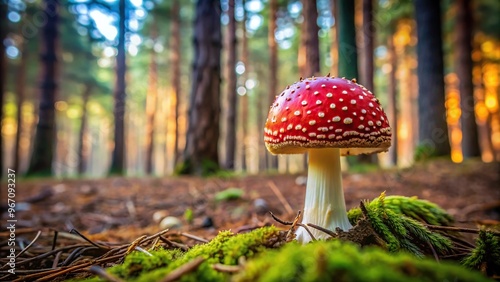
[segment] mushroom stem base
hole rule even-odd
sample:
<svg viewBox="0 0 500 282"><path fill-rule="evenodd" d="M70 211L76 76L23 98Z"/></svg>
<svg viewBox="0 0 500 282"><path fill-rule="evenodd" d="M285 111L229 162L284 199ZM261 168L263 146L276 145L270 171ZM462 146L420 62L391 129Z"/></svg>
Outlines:
<svg viewBox="0 0 500 282"><path fill-rule="evenodd" d="M340 149L333 148L313 149L309 150L309 162L307 184L303 220L303 224L312 223L333 231L338 227L345 231L349 230L352 226L349 222L347 215L342 184L342 179L340 161ZM296 233L298 241L305 243L311 240L309 234L300 226ZM324 239L329 237L329 235L313 228L309 228L310 230L317 239Z"/></svg>

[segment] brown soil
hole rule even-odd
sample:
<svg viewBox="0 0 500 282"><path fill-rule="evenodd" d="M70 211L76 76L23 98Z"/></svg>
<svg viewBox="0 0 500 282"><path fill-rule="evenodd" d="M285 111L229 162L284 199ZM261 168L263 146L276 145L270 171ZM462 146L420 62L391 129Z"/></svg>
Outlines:
<svg viewBox="0 0 500 282"><path fill-rule="evenodd" d="M235 231L275 222L266 212L254 206L254 200L260 198L267 202L269 210L285 220L293 220L294 214L287 213L286 205L280 201L271 186L276 185L294 211L301 209L303 204L305 188L303 175L261 175L257 176L234 177L226 179L216 178L173 177L157 178L113 178L93 180L26 180L18 179L16 200L17 204L17 229L26 228L52 229L62 231L69 231L72 227L96 240L128 242L144 234L152 234L160 231L159 224L153 220L153 214L161 210L182 220L184 224L179 230L207 238L213 237L219 230L228 229ZM457 219L457 225L475 227L478 223L493 224L500 220L500 165L496 163L487 164L475 161L459 164L442 161L435 161L404 170L372 172L363 174L345 173L344 178L344 190L348 209L357 206L362 199L374 199L384 191L389 195L415 196L437 203ZM217 203L214 199L214 194L230 187L242 188L245 192L242 199ZM188 224L182 216L188 207L194 211L194 223ZM210 228L200 228L201 223L207 217L213 218L214 226Z"/></svg>

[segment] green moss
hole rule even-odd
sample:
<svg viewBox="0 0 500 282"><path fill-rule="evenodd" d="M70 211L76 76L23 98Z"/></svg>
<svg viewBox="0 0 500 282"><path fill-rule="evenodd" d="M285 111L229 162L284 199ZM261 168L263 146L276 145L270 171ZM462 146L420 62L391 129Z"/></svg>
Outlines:
<svg viewBox="0 0 500 282"><path fill-rule="evenodd" d="M416 197L394 196L383 196L383 204L386 210L390 210L398 214L401 214L413 219L433 225L450 226L453 222L453 218L445 211L437 205L426 200L421 200ZM362 213L360 208L353 208L348 213L348 217L351 223L354 224L362 217ZM375 206L379 205L380 197L377 197L366 206Z"/></svg>
<svg viewBox="0 0 500 282"><path fill-rule="evenodd" d="M152 257L140 252L134 252L127 256L123 264L113 267L108 270L110 273L128 281L158 281L162 279L174 270L198 257L202 257L206 260L193 272L182 276L181 281L224 281L228 279L230 275L213 270L211 265L218 263L233 265L237 264L239 257L244 256L248 258L252 257L257 253L261 252L267 248L271 248L277 246L280 241L280 231L275 227L260 228L248 233L235 235L229 231L222 231L213 239L207 243L194 246L188 251L184 253L178 250L164 250L152 251ZM103 281L98 278L94 278L88 281Z"/></svg>
<svg viewBox="0 0 500 282"><path fill-rule="evenodd" d="M492 232L483 230L481 230L478 237L476 241L476 246L469 256L465 258L462 262L464 266L474 269L481 270L485 272L489 275L500 275L500 237Z"/></svg>
<svg viewBox="0 0 500 282"><path fill-rule="evenodd" d="M407 254L390 254L379 248L371 247L362 249L351 243L332 240L328 241L319 241L304 245L290 243L278 250L269 251L248 262L244 270L234 277L234 281L490 281L478 272L468 270L456 265L445 262L438 263L428 259L419 260Z"/></svg>
<svg viewBox="0 0 500 282"><path fill-rule="evenodd" d="M451 250L452 244L449 239L436 232L432 232L423 225L419 220L430 221L434 223L450 223L452 218L436 205L427 201L399 196L386 197L384 192L377 199L365 204L367 220L369 221L376 232L387 244L388 250L392 252L401 251L405 251L422 258L426 254L431 254L433 249L439 254L445 254ZM363 216L360 208L356 208L348 212L348 217L354 225Z"/></svg>

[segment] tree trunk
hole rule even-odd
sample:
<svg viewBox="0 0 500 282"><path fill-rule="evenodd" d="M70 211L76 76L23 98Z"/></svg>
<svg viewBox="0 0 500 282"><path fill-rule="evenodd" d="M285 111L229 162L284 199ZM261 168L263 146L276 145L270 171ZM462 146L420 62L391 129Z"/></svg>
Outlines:
<svg viewBox="0 0 500 282"><path fill-rule="evenodd" d="M172 78L171 83L173 88L175 101L174 102L174 121L175 123L174 146L173 156L174 168L177 163L179 158L179 134L180 136L179 127L180 104L181 82L181 45L180 28L181 20L179 16L180 11L180 7L179 0L172 0L171 19L171 44L170 59L172 71Z"/></svg>
<svg viewBox="0 0 500 282"><path fill-rule="evenodd" d="M390 158L392 165L397 166L398 164L398 138L397 134L398 130L398 118L397 95L397 78L396 76L398 64L397 63L397 58L396 49L394 43L394 39L392 31L388 37L388 42L387 42L389 62L391 66L391 70L389 74L388 91L388 114L389 122L391 126L392 130L392 144L389 150Z"/></svg>
<svg viewBox="0 0 500 282"><path fill-rule="evenodd" d="M475 117L474 106L475 106L472 76L472 70L473 66L471 54L472 54L472 35L473 21L470 0L459 0L456 2L457 8L456 37L457 59L456 69L459 83L461 115L462 143L462 153L464 159L481 156L478 133Z"/></svg>
<svg viewBox="0 0 500 282"><path fill-rule="evenodd" d="M86 83L82 95L82 113L78 138L78 167L77 167L79 176L85 174L86 161L88 154L88 148L85 143L85 133L87 129L87 118L88 114L87 107L90 96L92 91L92 87L90 83Z"/></svg>
<svg viewBox="0 0 500 282"><path fill-rule="evenodd" d="M24 102L25 98L26 71L26 67L28 55L27 48L27 42L23 42L22 45L21 55L21 59L19 63L19 67L17 72L16 83L17 109L16 119L17 121L17 127L14 146L14 170L19 172L20 168L20 141L22 133L23 124L22 113L22 106Z"/></svg>
<svg viewBox="0 0 500 282"><path fill-rule="evenodd" d="M33 150L27 175L50 175L52 172L52 163L56 138L55 111L55 99L57 88L57 54L59 14L59 1L55 0L44 0L44 12L47 16L47 20L45 24L42 28L42 38L41 46L42 50L41 57L41 72L40 99L38 121L35 136Z"/></svg>
<svg viewBox="0 0 500 282"><path fill-rule="evenodd" d="M110 174L115 174L122 175L125 171L125 151L126 147L125 143L125 121L126 99L126 83L125 79L126 73L126 60L125 37L126 29L125 25L126 19L126 0L120 0L119 5L119 17L118 40L116 63L116 81L114 93L114 146L110 171Z"/></svg>
<svg viewBox="0 0 500 282"><path fill-rule="evenodd" d="M153 159L155 128L155 119L157 108L158 84L158 75L156 57L156 53L153 47L150 52L149 77L148 90L146 100L146 113L147 117L146 126L146 146L145 150L146 156L145 160L146 164L146 172L149 176L153 173L154 165L154 157ZM154 43L157 39L157 27L156 22L154 19L150 31L150 36Z"/></svg>
<svg viewBox="0 0 500 282"><path fill-rule="evenodd" d="M225 169L233 170L235 166L236 139L237 111L237 95L236 90L237 78L235 69L237 52L236 51L237 45L236 30L235 7L235 0L229 0L228 5L228 14L229 18L228 31L228 50L227 69L228 73L227 84L227 104L228 104L226 121L227 119L226 138L225 150L226 152Z"/></svg>
<svg viewBox="0 0 500 282"><path fill-rule="evenodd" d="M331 63L330 73L335 76L337 75L338 69L338 43L339 45L338 36L338 24L336 23L332 27L330 33L331 41L330 54L332 65ZM332 15L335 19L336 22L338 20L337 15L338 7L337 2L339 1L334 0L330 0L331 9Z"/></svg>
<svg viewBox="0 0 500 282"><path fill-rule="evenodd" d="M221 78L220 69L221 44L222 40L220 17L220 0L197 0L194 28L194 48L195 52L193 66L193 72L189 111L189 119L184 156L184 165L180 172L186 174L205 175L219 170L218 153L220 102L220 82Z"/></svg>
<svg viewBox="0 0 500 282"><path fill-rule="evenodd" d="M319 40L319 26L317 25L318 15L316 1L304 0L303 3L304 29L303 34L304 38L306 58L305 69L305 76L308 77L315 75L317 75L320 71ZM279 93L275 93L275 95Z"/></svg>
<svg viewBox="0 0 500 282"><path fill-rule="evenodd" d="M6 67L5 48L5 44L0 44L0 121L2 121L3 117L4 99L6 79ZM3 42L7 35L7 11L8 9L6 1L0 1L0 42ZM3 164L4 157L3 150L3 139L2 134L0 134L0 174L0 178L4 175ZM1 133L2 129L2 123L0 122L0 133Z"/></svg>
<svg viewBox="0 0 500 282"><path fill-rule="evenodd" d="M362 9L363 23L362 21L363 46L362 50L363 54L362 79L361 83L369 90L374 91L374 40L375 28L373 16L373 0L362 0ZM369 164L378 164L377 154L362 154L357 157L358 161L362 163Z"/></svg>
<svg viewBox="0 0 500 282"><path fill-rule="evenodd" d="M441 19L440 2L433 0L414 0L415 6L418 44L417 45L419 92L418 100L419 104L419 145L426 155L431 156L442 156L450 154L450 147L446 119L444 83L444 75L441 24Z"/></svg>
<svg viewBox="0 0 500 282"><path fill-rule="evenodd" d="M337 15L338 33L339 51L338 56L339 64L338 76L345 77L349 79L356 78L358 77L358 58L356 43L355 23L354 19L355 5L354 1L337 1L338 7Z"/></svg>
<svg viewBox="0 0 500 282"><path fill-rule="evenodd" d="M277 13L278 8L277 5L277 0L270 0L268 35L269 57L269 85L268 102L263 109L268 109L270 105L274 102L275 96L278 95L277 90L278 83L277 79L278 65L278 53L277 44L275 38L276 25ZM277 170L278 168L278 157L267 152L267 157L268 163L267 165L268 169ZM265 116L268 113L264 113Z"/></svg>
<svg viewBox="0 0 500 282"><path fill-rule="evenodd" d="M242 145L241 154L242 170L245 171L247 170L247 158L248 132L248 106L249 108L248 95L249 95L248 91L240 98L241 104L241 115L240 119L242 134ZM243 14L242 29L243 33L242 38L242 54L241 59L245 67L245 72L243 75L244 79L243 80L245 83L248 78L248 74L250 70L249 59L249 54L247 34L246 24L247 18L247 12L245 8L246 2L245 0L242 0L243 9L244 15Z"/></svg>

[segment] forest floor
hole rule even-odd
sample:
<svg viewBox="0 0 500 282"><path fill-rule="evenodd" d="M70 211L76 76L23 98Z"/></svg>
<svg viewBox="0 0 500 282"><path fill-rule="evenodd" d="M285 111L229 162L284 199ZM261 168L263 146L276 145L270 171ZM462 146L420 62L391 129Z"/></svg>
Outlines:
<svg viewBox="0 0 500 282"><path fill-rule="evenodd" d="M117 262L137 246L163 238L165 244L173 248L189 249L193 245L208 241L217 235L219 231L229 229L237 233L273 224L285 230L288 226L282 226L270 216L269 210L285 221L292 221L303 206L306 180L305 175L287 175L221 176L202 178L197 177L131 178L115 177L103 179L17 179L15 220L16 260L16 275L9 273L8 238L13 236L13 231L2 227L0 245L0 280L27 281L61 281L68 275L88 274L91 265ZM500 226L500 164L473 161L457 164L442 160L429 162L418 164L411 168L399 170L385 170L362 173L344 173L343 178L346 203L348 209L359 206L361 200L371 200L385 191L387 195L415 196L436 203L456 219L454 226L476 228L480 225ZM179 221L165 234L159 220L168 215ZM2 225L7 224L7 207L2 203ZM475 234L464 234L464 239L472 243ZM117 254L108 256L108 252Z"/></svg>
<svg viewBox="0 0 500 282"><path fill-rule="evenodd" d="M74 179L57 180L49 179L26 180L18 179L16 200L17 204L17 229L48 229L62 231L77 230L95 240L111 242L129 242L144 234L154 234L162 229L155 216L172 216L180 219L182 225L175 230L211 239L221 230L232 229L233 232L272 223L278 225L266 211L271 211L282 219L292 220L298 210L302 209L305 195L305 174L297 175L269 175L199 178L193 177L127 178L116 177L96 180ZM455 218L457 226L475 227L479 224L494 224L500 222L500 165L496 163L485 163L474 161L457 164L446 161L433 161L402 170L388 170L364 173L345 173L343 179L347 209L358 206L361 200L375 198L385 191L387 195L415 196L438 204ZM240 198L228 201L216 201L216 194L228 188L241 188L244 192ZM193 213L193 221L189 224L184 215L189 208Z"/></svg>

